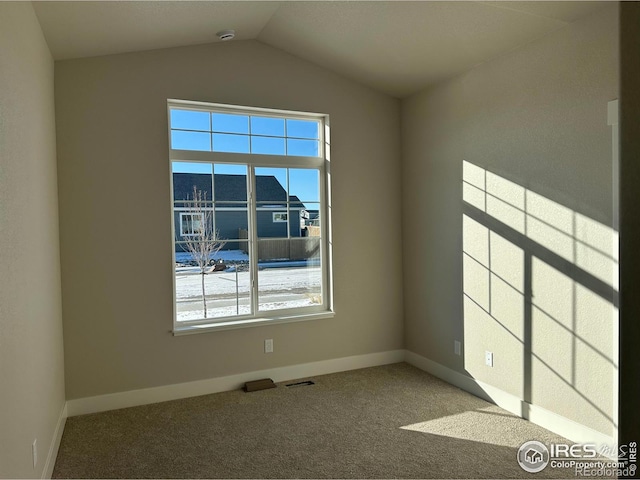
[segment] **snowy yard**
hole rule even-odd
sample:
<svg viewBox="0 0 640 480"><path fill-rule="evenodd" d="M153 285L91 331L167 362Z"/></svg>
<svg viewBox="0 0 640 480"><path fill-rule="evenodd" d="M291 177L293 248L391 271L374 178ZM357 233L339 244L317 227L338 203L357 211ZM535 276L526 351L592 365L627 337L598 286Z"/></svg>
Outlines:
<svg viewBox="0 0 640 480"><path fill-rule="evenodd" d="M277 268L261 268L258 273L258 292L259 310L264 311L278 309L311 306L320 302L322 273L319 266L298 266L294 264L281 263ZM238 265L238 272L233 265L228 270L205 275L205 286L207 306L207 318L215 318L248 314L251 313L249 282L250 278L246 265ZM178 321L193 320L203 318L202 279L198 268L179 266L176 270L176 305ZM216 259L221 258L226 262L245 261L249 259L239 251L221 251L216 255ZM189 257L178 259L181 254L176 253L176 260L183 260Z"/></svg>

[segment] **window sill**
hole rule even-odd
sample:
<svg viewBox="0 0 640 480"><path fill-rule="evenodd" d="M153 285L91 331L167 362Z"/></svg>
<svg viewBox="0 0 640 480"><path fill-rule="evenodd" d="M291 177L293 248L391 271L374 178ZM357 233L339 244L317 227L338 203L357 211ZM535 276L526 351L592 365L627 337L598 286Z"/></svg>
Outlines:
<svg viewBox="0 0 640 480"><path fill-rule="evenodd" d="M313 320L329 318L333 318L336 314L332 311L316 313L302 315L258 318L238 320L236 321L232 320L228 321L195 325L176 326L173 330L173 336L179 336L203 333L252 327Z"/></svg>

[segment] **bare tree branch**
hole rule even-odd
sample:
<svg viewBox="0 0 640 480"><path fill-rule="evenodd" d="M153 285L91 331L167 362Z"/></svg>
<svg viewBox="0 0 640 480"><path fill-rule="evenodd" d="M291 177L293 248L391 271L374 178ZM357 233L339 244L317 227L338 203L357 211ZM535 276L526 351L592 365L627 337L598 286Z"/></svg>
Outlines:
<svg viewBox="0 0 640 480"><path fill-rule="evenodd" d="M186 214L190 215L191 220L188 226L188 232L180 232L182 239L180 243L186 251L190 253L192 259L197 265L200 271L202 278L202 296L204 312L204 318L207 318L207 310L205 286L205 274L213 271L213 267L208 269L210 262L226 242L220 238L218 230L214 229L214 212L213 205L208 206L206 199L206 191L198 190L194 184L193 189L193 195L185 201Z"/></svg>

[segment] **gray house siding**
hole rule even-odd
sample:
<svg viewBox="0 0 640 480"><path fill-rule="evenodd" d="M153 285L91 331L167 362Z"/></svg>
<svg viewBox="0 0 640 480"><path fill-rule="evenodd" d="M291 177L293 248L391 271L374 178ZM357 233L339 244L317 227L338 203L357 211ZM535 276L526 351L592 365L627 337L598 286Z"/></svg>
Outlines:
<svg viewBox="0 0 640 480"><path fill-rule="evenodd" d="M291 237L302 237L300 225L300 209L290 209L288 222L273 222L273 213L286 213L286 208L282 209L275 209L271 211L267 211L261 210L257 212L257 218L258 238L275 238L273 237L283 238L287 238L287 230L290 226Z"/></svg>
<svg viewBox="0 0 640 480"><path fill-rule="evenodd" d="M257 201L270 202L259 206L257 217L258 238L287 238L287 228L291 237L304 237L300 217L304 206L296 196L289 196L289 215L288 222L274 222L273 212L286 213L286 191L274 176L261 176L256 179ZM215 174L214 179L215 195L215 226L222 240L235 240L240 238L240 230L248 230L248 225L246 204L234 202L246 202L246 177L242 175L229 175ZM174 193L174 205L176 209L184 208L186 203L193 195L193 188L203 192L209 206L214 206L211 201L212 179L210 174L173 173ZM181 236L180 217L181 209L173 212L176 240L176 252L185 251L179 242L185 239ZM246 245L236 241L227 241L222 249L229 250L244 249Z"/></svg>

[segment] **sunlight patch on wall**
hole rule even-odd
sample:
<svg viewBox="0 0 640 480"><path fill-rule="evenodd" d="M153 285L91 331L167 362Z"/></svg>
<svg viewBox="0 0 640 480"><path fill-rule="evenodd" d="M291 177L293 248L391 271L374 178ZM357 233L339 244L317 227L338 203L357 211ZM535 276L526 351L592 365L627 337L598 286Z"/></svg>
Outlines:
<svg viewBox="0 0 640 480"><path fill-rule="evenodd" d="M615 428L614 409L614 378L617 370L616 345L618 270L618 234L611 228L485 169L464 161L462 190L464 206L462 224L463 238L464 367L473 377L521 397L526 402L543 407L608 434ZM493 352L494 366L484 365L485 351Z"/></svg>
<svg viewBox="0 0 640 480"><path fill-rule="evenodd" d="M463 198L464 202L477 208L518 232L523 234L599 279L618 290L618 233L611 228L557 203L502 177L463 160Z"/></svg>

